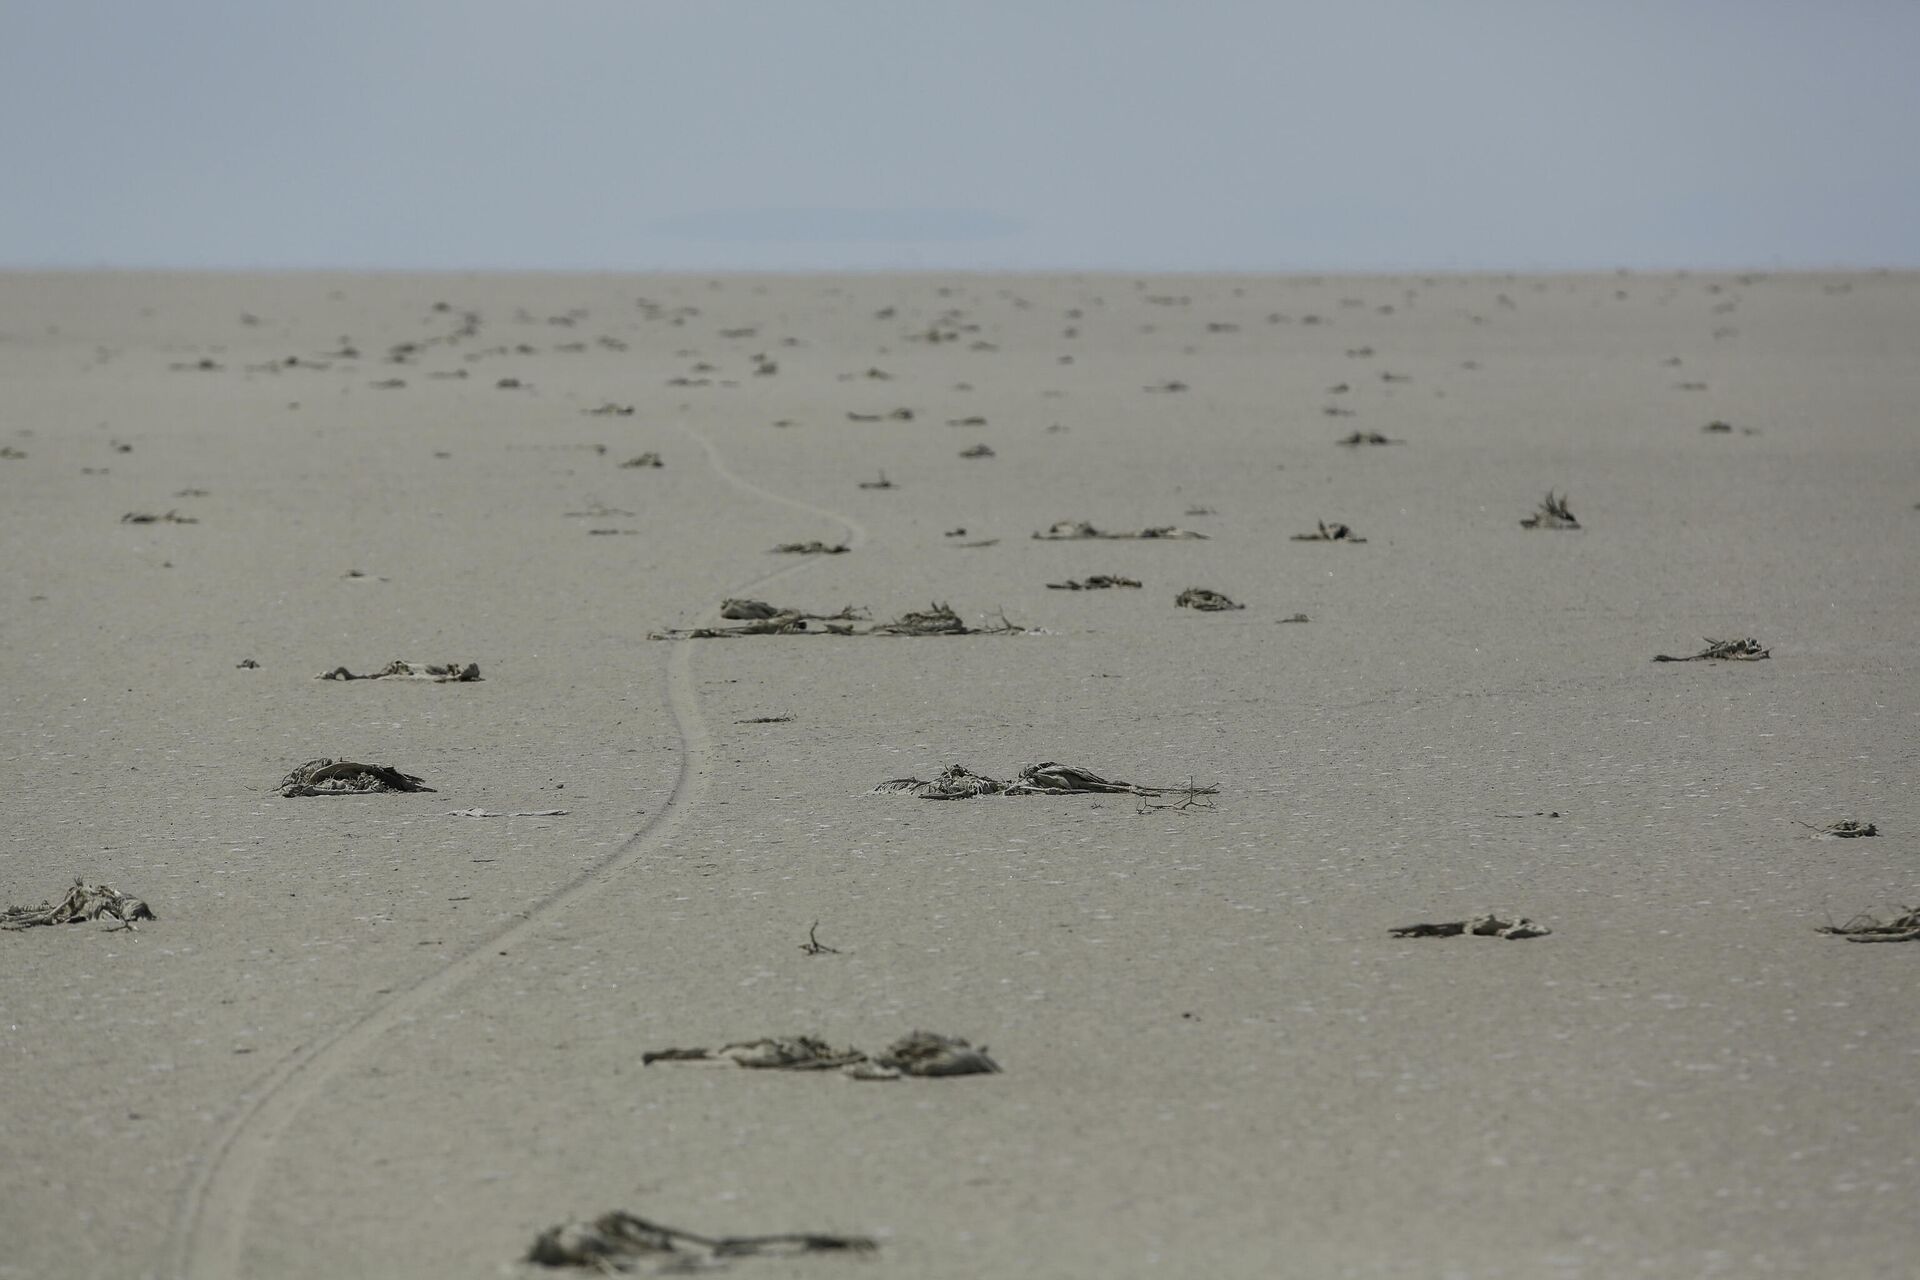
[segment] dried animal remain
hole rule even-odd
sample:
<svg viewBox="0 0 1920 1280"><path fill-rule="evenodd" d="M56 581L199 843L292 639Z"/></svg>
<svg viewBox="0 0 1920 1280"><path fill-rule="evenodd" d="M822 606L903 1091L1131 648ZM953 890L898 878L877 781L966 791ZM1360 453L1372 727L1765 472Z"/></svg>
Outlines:
<svg viewBox="0 0 1920 1280"><path fill-rule="evenodd" d="M846 608L836 615L805 614L791 609L777 609L758 601L730 600L723 607L723 617L751 619L740 627L677 629L649 633L649 639L661 640L678 638L705 639L760 635L819 634L842 636L907 636L1025 634L1027 629L1013 624L1002 613L997 624L980 627L968 626L948 605L935 603L926 611L914 611L892 621L857 632L851 623L868 618L867 612ZM811 628L810 621L822 624Z"/></svg>
<svg viewBox="0 0 1920 1280"><path fill-rule="evenodd" d="M1141 588L1141 582L1126 577L1109 575L1093 575L1083 581L1069 579L1062 582L1045 584L1049 589L1078 591L1120 588Z"/></svg>
<svg viewBox="0 0 1920 1280"><path fill-rule="evenodd" d="M425 785L422 778L402 772L390 766L318 758L305 763L290 772L277 786L283 797L292 797L389 792L434 792L434 788Z"/></svg>
<svg viewBox="0 0 1920 1280"><path fill-rule="evenodd" d="M1046 530L1033 533L1032 537L1037 540L1080 540L1101 539L1116 540L1139 539L1189 540L1206 540L1208 535L1171 526L1150 527L1136 532L1105 532L1084 521L1059 521Z"/></svg>
<svg viewBox="0 0 1920 1280"><path fill-rule="evenodd" d="M494 811L476 807L461 810L447 811L444 816L457 816L466 818L535 817L569 816L570 811L563 809L552 809L532 811Z"/></svg>
<svg viewBox="0 0 1920 1280"><path fill-rule="evenodd" d="M356 675L343 665L322 673L315 679L345 681L394 679L428 681L438 683L461 682L477 682L483 679L476 663L459 663L431 664L394 660L379 671L364 675Z"/></svg>
<svg viewBox="0 0 1920 1280"><path fill-rule="evenodd" d="M677 1274L720 1266L722 1259L752 1256L784 1256L820 1252L873 1253L879 1246L871 1237L802 1233L755 1236L710 1237L663 1225L616 1210L589 1222L570 1221L547 1229L538 1236L525 1257L527 1262L548 1267L578 1267L599 1274L630 1273L643 1264L656 1264L659 1272Z"/></svg>
<svg viewBox="0 0 1920 1280"><path fill-rule="evenodd" d="M1557 496L1551 489L1540 503L1535 513L1521 520L1520 525L1525 528L1562 529L1576 530L1581 528L1579 521L1569 510L1566 495Z"/></svg>
<svg viewBox="0 0 1920 1280"><path fill-rule="evenodd" d="M1002 612L999 624L980 628L970 627L946 604L937 602L930 605L928 610L910 612L892 621L871 628L867 634L919 636L999 634L1023 634L1026 629L1010 622Z"/></svg>
<svg viewBox="0 0 1920 1280"><path fill-rule="evenodd" d="M962 635L972 633L963 621L948 605L936 602L930 605L928 611L912 611L892 621L873 628L873 634L925 636L936 635Z"/></svg>
<svg viewBox="0 0 1920 1280"><path fill-rule="evenodd" d="M1349 526L1336 522L1331 524L1318 520L1316 532L1304 534L1291 535L1294 541L1324 541L1328 542L1341 541L1357 544L1366 542L1367 539L1355 535Z"/></svg>
<svg viewBox="0 0 1920 1280"><path fill-rule="evenodd" d="M1902 914L1885 923L1872 915L1861 914L1838 926L1830 925L1819 927L1818 932L1841 936L1852 942L1895 942L1920 940L1920 908L1902 907Z"/></svg>
<svg viewBox="0 0 1920 1280"><path fill-rule="evenodd" d="M624 469L647 468L660 468L665 465L659 453L650 450L618 464Z"/></svg>
<svg viewBox="0 0 1920 1280"><path fill-rule="evenodd" d="M723 601L720 611L722 617L731 620L765 619L785 615L794 615L805 619L825 621L852 621L865 619L868 615L865 610L856 610L851 606L846 606L834 615L818 615L796 609L777 607L763 601L735 598L729 598Z"/></svg>
<svg viewBox="0 0 1920 1280"><path fill-rule="evenodd" d="M161 514L138 512L128 512L121 517L121 523L138 524L170 523L175 524L196 524L200 521L194 517L180 515L176 510L170 510Z"/></svg>
<svg viewBox="0 0 1920 1280"><path fill-rule="evenodd" d="M976 1048L963 1039L917 1030L897 1041L867 1064L857 1064L846 1069L846 1074L855 1079L868 1080L894 1079L901 1076L932 1077L999 1073L1001 1069L984 1047Z"/></svg>
<svg viewBox="0 0 1920 1280"><path fill-rule="evenodd" d="M841 1070L850 1077L863 1080L892 1080L902 1076L933 1077L996 1073L1002 1070L983 1047L977 1049L964 1039L916 1030L895 1042L881 1054L871 1056L855 1047L837 1048L814 1036L768 1037L726 1045L717 1050L673 1048L643 1053L643 1065L664 1062L730 1063L752 1069L802 1071Z"/></svg>
<svg viewBox="0 0 1920 1280"><path fill-rule="evenodd" d="M1245 609L1244 605L1238 604L1222 593L1205 588L1191 587L1182 591L1176 599L1176 607L1189 608L1202 611L1227 611Z"/></svg>
<svg viewBox="0 0 1920 1280"><path fill-rule="evenodd" d="M158 919L145 901L122 894L109 885L87 883L82 879L77 879L59 903L45 902L38 908L10 907L0 914L0 929L19 930L31 927L95 921L105 916L115 920L123 927L133 930L135 921Z"/></svg>
<svg viewBox="0 0 1920 1280"><path fill-rule="evenodd" d="M1154 797L1182 793L1201 795L1217 794L1218 787L1173 787L1141 786L1121 781L1108 780L1089 771L1051 761L1025 767L1012 782L1002 781L975 773L960 765L951 765L930 781L913 778L890 779L873 788L875 792L911 794L919 798L942 800L963 799L986 795L1010 795L1125 794Z"/></svg>
<svg viewBox="0 0 1920 1280"><path fill-rule="evenodd" d="M867 1054L855 1048L836 1048L816 1037L803 1035L791 1037L765 1037L751 1041L730 1043L717 1050L699 1049L668 1049L642 1053L643 1066L659 1061L692 1061L729 1062L745 1068L806 1071L836 1069L866 1060Z"/></svg>
<svg viewBox="0 0 1920 1280"><path fill-rule="evenodd" d="M818 540L780 544L772 549L773 553L788 554L823 555L844 554L852 549L848 544L830 545Z"/></svg>
<svg viewBox="0 0 1920 1280"><path fill-rule="evenodd" d="M1405 443L1404 441L1390 438L1379 432L1364 432L1357 430L1336 442L1343 446L1355 447L1363 445L1389 445ZM1340 389L1345 390L1344 384Z"/></svg>
<svg viewBox="0 0 1920 1280"><path fill-rule="evenodd" d="M693 639L717 639L764 635L820 634L853 635L851 627L829 624L817 631L810 629L806 618L796 612L783 612L750 621L739 627L725 628L702 627L689 629L673 629L648 633L648 638L654 640L682 638Z"/></svg>
<svg viewBox="0 0 1920 1280"><path fill-rule="evenodd" d="M1846 839L1855 838L1877 837L1879 833L1876 825L1872 823L1863 823L1853 820L1839 820L1821 828L1815 828L1805 823L1799 823L1825 837Z"/></svg>
<svg viewBox="0 0 1920 1280"><path fill-rule="evenodd" d="M1718 640L1706 638L1706 648L1697 653L1679 657L1662 654L1654 656L1654 662L1684 662L1705 660L1756 661L1770 658L1770 650L1760 645L1758 641L1750 637L1736 640Z"/></svg>
<svg viewBox="0 0 1920 1280"><path fill-rule="evenodd" d="M1505 918L1490 914L1474 917L1468 920L1435 924L1422 923L1391 929L1391 936L1398 938L1433 937L1447 937L1463 935L1494 937L1510 940L1518 940L1545 936L1551 933L1551 929L1523 917Z"/></svg>

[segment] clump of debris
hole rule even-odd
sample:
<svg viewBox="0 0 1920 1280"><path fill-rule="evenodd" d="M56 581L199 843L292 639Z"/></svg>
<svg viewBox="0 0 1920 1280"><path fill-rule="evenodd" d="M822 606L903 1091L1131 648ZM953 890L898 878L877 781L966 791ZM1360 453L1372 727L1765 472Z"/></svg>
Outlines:
<svg viewBox="0 0 1920 1280"><path fill-rule="evenodd" d="M847 621L864 620L870 616L866 610L847 605L833 615L822 615L798 609L778 606L762 601L740 598L723 599L720 611L722 617L731 620L765 619L785 615L794 615L808 620L831 621Z"/></svg>
<svg viewBox="0 0 1920 1280"><path fill-rule="evenodd" d="M0 913L0 929L19 930L34 927L93 921L106 917L118 921L121 927L132 930L135 921L158 919L144 900L127 896L106 884L90 884L79 878L58 903L44 902L37 908L13 906Z"/></svg>
<svg viewBox="0 0 1920 1280"><path fill-rule="evenodd" d="M757 617L736 627L699 627L687 629L670 629L647 633L651 640L686 639L716 639L768 635L825 634L849 636L855 634L851 626L829 622L817 627L810 627L808 618L799 612L786 611L762 617Z"/></svg>
<svg viewBox="0 0 1920 1280"><path fill-rule="evenodd" d="M1822 837L1845 839L1875 837L1879 835L1877 825L1870 822L1864 823L1853 820L1840 820L1819 828L1815 828L1805 823L1798 824L1816 831Z"/></svg>
<svg viewBox="0 0 1920 1280"><path fill-rule="evenodd" d="M1176 599L1176 606L1203 611L1228 611L1245 609L1244 605L1235 602L1224 594L1205 588L1191 587L1182 591Z"/></svg>
<svg viewBox="0 0 1920 1280"><path fill-rule="evenodd" d="M1551 488L1534 513L1520 521L1521 526L1526 528L1561 529L1581 529L1580 521L1569 511L1566 495L1556 496Z"/></svg>
<svg viewBox="0 0 1920 1280"><path fill-rule="evenodd" d="M1028 629L1012 623L1002 611L997 623L981 627L969 627L947 604L935 602L925 611L912 611L894 620L871 628L866 634L920 636L945 635L1024 634Z"/></svg>
<svg viewBox="0 0 1920 1280"><path fill-rule="evenodd" d="M807 1035L770 1037L728 1044L718 1049L672 1048L642 1053L643 1066L659 1062L693 1062L727 1063L751 1069L801 1071L840 1070L851 1078L863 1080L894 1080L904 1076L933 1077L999 1073L1001 1069L984 1047L975 1048L965 1039L916 1030L874 1056L854 1047L836 1047L817 1037Z"/></svg>
<svg viewBox="0 0 1920 1280"><path fill-rule="evenodd" d="M627 460L619 464L620 468L627 469L660 468L665 465L659 452L648 451Z"/></svg>
<svg viewBox="0 0 1920 1280"><path fill-rule="evenodd" d="M1172 526L1153 526L1134 532L1106 532L1085 521L1059 521L1044 531L1037 531L1031 535L1036 540L1207 540L1208 535Z"/></svg>
<svg viewBox="0 0 1920 1280"><path fill-rule="evenodd" d="M1372 446L1402 444L1403 440L1390 438L1381 433L1373 431L1364 432L1357 430L1336 442L1342 446L1355 447L1365 445Z"/></svg>
<svg viewBox="0 0 1920 1280"><path fill-rule="evenodd" d="M1750 637L1736 640L1705 639L1706 648L1692 655L1676 656L1661 654L1654 657L1654 662L1685 662L1706 660L1749 661L1763 660L1770 657L1770 649L1764 647L1755 639Z"/></svg>
<svg viewBox="0 0 1920 1280"><path fill-rule="evenodd" d="M159 523L182 524L199 524L199 518L181 515L176 510L169 510L164 513L128 512L122 516L121 522L131 524L150 524Z"/></svg>
<svg viewBox="0 0 1920 1280"><path fill-rule="evenodd" d="M299 765L276 786L283 797L400 792L434 792L420 777L406 773L387 765L371 765L328 758L318 758Z"/></svg>
<svg viewBox="0 0 1920 1280"><path fill-rule="evenodd" d="M1339 541L1357 544L1367 542L1365 538L1355 535L1349 526L1343 523L1318 521L1316 532L1292 535L1292 541L1321 541L1332 542Z"/></svg>
<svg viewBox="0 0 1920 1280"><path fill-rule="evenodd" d="M343 666L321 673L316 679L341 681L394 679L427 681L439 683L460 682L479 682L482 678L478 664L453 662L441 664L422 663L394 660L378 671L358 676Z"/></svg>
<svg viewBox="0 0 1920 1280"><path fill-rule="evenodd" d="M914 778L889 779L876 786L873 792L910 794L920 798L942 800L963 799L986 795L1124 794L1153 797L1175 794L1217 795L1218 787L1178 787L1144 786L1107 779L1091 771L1050 761L1024 767L1013 781L1002 781L978 774L961 765L950 765L931 781Z"/></svg>
<svg viewBox="0 0 1920 1280"><path fill-rule="evenodd" d="M613 1211L590 1222L570 1221L542 1231L527 1253L525 1261L550 1268L577 1267L600 1275L630 1273L643 1264L652 1264L660 1274L684 1274L724 1266L724 1259L754 1256L784 1256L822 1252L871 1253L880 1247L872 1238L815 1233L711 1237L659 1224L623 1211Z"/></svg>
<svg viewBox="0 0 1920 1280"><path fill-rule="evenodd" d="M771 552L781 554L828 555L846 554L852 547L846 543L830 545L818 540L814 541L785 543L773 547Z"/></svg>
<svg viewBox="0 0 1920 1280"><path fill-rule="evenodd" d="M1083 581L1070 579L1065 581L1045 584L1049 589L1078 591L1123 588L1141 588L1141 582L1124 576L1108 575L1092 575Z"/></svg>
<svg viewBox="0 0 1920 1280"><path fill-rule="evenodd" d="M1900 915L1889 921L1883 921L1871 915L1861 914L1840 925L1829 925L1818 927L1817 932L1841 936L1852 942L1894 942L1920 940L1920 908L1902 907Z"/></svg>
<svg viewBox="0 0 1920 1280"><path fill-rule="evenodd" d="M649 639L711 639L761 635L916 636L1006 634L1027 634L1029 629L1010 622L1002 612L997 623L977 627L966 624L948 604L934 603L925 611L913 611L891 621L858 631L852 624L869 618L869 613L849 607L834 615L819 615L771 606L759 601L730 600L723 604L721 616L745 622L739 627L671 629L649 633Z"/></svg>
<svg viewBox="0 0 1920 1280"><path fill-rule="evenodd" d="M1523 916L1508 918L1489 914L1473 917L1464 921L1415 924L1391 929L1391 937L1402 938L1447 937L1466 935L1518 940L1547 936L1552 930Z"/></svg>

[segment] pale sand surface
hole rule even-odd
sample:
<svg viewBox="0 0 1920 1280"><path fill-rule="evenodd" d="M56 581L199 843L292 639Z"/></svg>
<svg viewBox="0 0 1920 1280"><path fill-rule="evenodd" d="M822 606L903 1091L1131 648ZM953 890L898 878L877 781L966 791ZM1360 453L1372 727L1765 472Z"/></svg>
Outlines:
<svg viewBox="0 0 1920 1280"><path fill-rule="evenodd" d="M0 934L0 1276L508 1275L539 1228L616 1207L715 1234L822 1229L879 1236L874 1259L742 1260L741 1276L1907 1276L1920 1241L1920 945L1854 946L1814 927L1919 900L1920 281L1910 276L1265 279L9 276L0 278L0 441L27 456L0 460L0 903L36 903L84 875L149 899L161 920L130 934L88 925ZM989 1044L1003 1075L900 1083L639 1064L643 1050L805 1031L874 1049L917 1026ZM737 594L889 618L936 599L1045 630L1021 636L648 642L649 629L706 624ZM1127 797L922 801L865 794L878 781L958 762L999 775L1051 758L1140 782L1218 784L1215 809L1141 814ZM424 775L438 794L281 800L271 784L316 755L366 758ZM1390 927L1502 907L1553 926L1539 941L1392 940ZM320 683L315 673L395 659L478 661L482 684ZM1060 519L1201 529L1206 542L1046 543L1027 535ZM1774 649L1763 663L1654 665L1650 657L1751 634ZM1581 532L1518 528L1548 487L1569 491ZM1141 578L1141 591L1058 593L1044 583L1101 572ZM1184 586L1221 589L1248 608L1209 616L1172 607ZM453 332L471 307L479 333L388 365L389 346ZM1318 519L1351 523L1365 546L1290 542ZM769 556L777 541L855 539L848 556ZM1824 841L1800 825L1875 820L1879 840ZM571 812L482 822L443 815L473 806ZM199 524L122 525L122 513L172 509ZM1337 448L1357 428L1406 440L1394 448ZM956 341L908 341L953 308ZM811 922L842 955L801 953ZM904 405L913 421L848 422Z"/></svg>

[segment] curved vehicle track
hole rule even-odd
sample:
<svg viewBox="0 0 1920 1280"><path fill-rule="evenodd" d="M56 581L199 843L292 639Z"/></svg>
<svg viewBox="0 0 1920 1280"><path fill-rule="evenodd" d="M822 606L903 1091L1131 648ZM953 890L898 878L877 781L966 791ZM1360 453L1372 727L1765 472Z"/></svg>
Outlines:
<svg viewBox="0 0 1920 1280"><path fill-rule="evenodd" d="M395 991L316 1043L298 1046L243 1098L185 1192L175 1219L168 1271L182 1280L240 1280L247 1223L254 1194L288 1125L349 1064L410 1015L479 976L498 953L570 905L600 890L604 882L671 837L703 793L713 754L710 736L698 703L692 671L693 643L666 645L665 697L681 744L680 767L671 792L657 812L619 848L528 909L522 918L479 939L445 966ZM855 548L867 541L868 531L851 517L770 491L733 473L710 440L682 425L677 429L703 449L709 468L727 484L760 500L792 508L842 525ZM784 566L732 588L733 594L745 594L810 564L804 561Z"/></svg>

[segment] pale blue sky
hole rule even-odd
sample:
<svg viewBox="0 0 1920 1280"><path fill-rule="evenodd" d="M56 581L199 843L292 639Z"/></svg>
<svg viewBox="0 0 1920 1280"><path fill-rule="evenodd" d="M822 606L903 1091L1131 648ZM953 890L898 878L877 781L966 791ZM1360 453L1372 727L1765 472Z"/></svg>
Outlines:
<svg viewBox="0 0 1920 1280"><path fill-rule="evenodd" d="M0 0L0 265L286 268L1339 270L1666 267L1920 266L1920 2L1747 0L1242 3L1104 0L742 0L294 4L260 0Z"/></svg>

